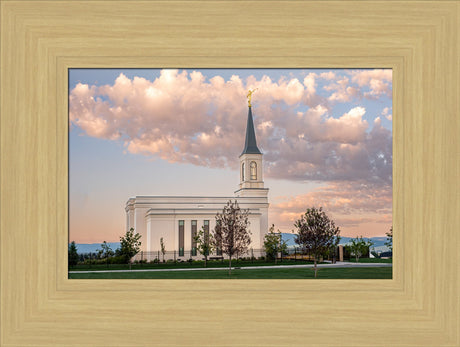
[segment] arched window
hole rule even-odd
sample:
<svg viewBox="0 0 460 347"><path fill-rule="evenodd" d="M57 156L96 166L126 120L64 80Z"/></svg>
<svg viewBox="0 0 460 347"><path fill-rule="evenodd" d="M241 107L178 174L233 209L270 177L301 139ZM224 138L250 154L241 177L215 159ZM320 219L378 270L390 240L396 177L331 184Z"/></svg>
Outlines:
<svg viewBox="0 0 460 347"><path fill-rule="evenodd" d="M245 165L246 164L242 163L242 181L246 180L245 179L245 171L244 173L245 169Z"/></svg>
<svg viewBox="0 0 460 347"><path fill-rule="evenodd" d="M250 176L251 180L256 180L257 178L257 166L256 162L252 161L250 165Z"/></svg>

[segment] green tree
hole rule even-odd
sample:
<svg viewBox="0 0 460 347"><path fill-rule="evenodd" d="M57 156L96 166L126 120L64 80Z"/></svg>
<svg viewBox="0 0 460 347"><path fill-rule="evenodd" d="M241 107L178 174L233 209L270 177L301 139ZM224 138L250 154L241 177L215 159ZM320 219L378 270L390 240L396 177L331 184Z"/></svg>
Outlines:
<svg viewBox="0 0 460 347"><path fill-rule="evenodd" d="M349 245L348 246L350 250L351 253L355 256L356 262L358 262L360 257L365 254L369 252L369 248L373 245L373 242L369 240L368 241L364 240L362 236L361 236L350 240L351 244Z"/></svg>
<svg viewBox="0 0 460 347"><path fill-rule="evenodd" d="M139 233L134 234L134 228L132 228L126 232L125 236L120 237L120 253L124 259L129 265L130 271L132 266L131 259L140 251L141 241L138 240L142 237Z"/></svg>
<svg viewBox="0 0 460 347"><path fill-rule="evenodd" d="M340 242L341 238L340 236L336 236L330 247L326 252L326 254L330 257L331 257L333 263L337 262L336 261L337 248Z"/></svg>
<svg viewBox="0 0 460 347"><path fill-rule="evenodd" d="M297 229L297 234L295 238L295 242L300 245L314 257L314 263L315 279L317 276L317 262L321 256L327 252L336 241L336 239L339 235L340 231L338 227L336 227L334 222L328 217L321 207L318 209L314 207L313 208L309 208L302 217L293 224Z"/></svg>
<svg viewBox="0 0 460 347"><path fill-rule="evenodd" d="M97 258L99 260L103 258L103 250L99 249L96 249L96 260Z"/></svg>
<svg viewBox="0 0 460 347"><path fill-rule="evenodd" d="M269 232L265 235L264 240L264 247L267 258L271 260L275 259L275 264L277 261L277 255L280 251L282 253L287 251L287 245L286 241L282 240L282 236L280 231L274 233L274 223L269 229Z"/></svg>
<svg viewBox="0 0 460 347"><path fill-rule="evenodd" d="M204 227L202 227L200 231L194 236L194 240L196 243L196 248L200 254L202 254L205 258L205 267L207 267L207 263L208 255L212 253L214 249L214 246L212 240L212 236L209 232L205 232Z"/></svg>
<svg viewBox="0 0 460 347"><path fill-rule="evenodd" d="M387 239L385 243L385 247L386 245L392 252L392 245L393 233L393 229L391 225L390 231L386 233Z"/></svg>
<svg viewBox="0 0 460 347"><path fill-rule="evenodd" d="M165 262L164 255L165 257L166 250L163 238L162 236L160 239L160 246L163 260L163 264Z"/></svg>
<svg viewBox="0 0 460 347"><path fill-rule="evenodd" d="M241 254L247 251L248 247L251 242L250 233L248 229L249 224L248 215L248 210L241 210L236 200L232 203L231 199L224 208L222 213L217 213L216 217L216 227L214 228L213 241L216 248L229 256L229 275L231 275L231 263L232 257L236 254Z"/></svg>
<svg viewBox="0 0 460 347"><path fill-rule="evenodd" d="M111 249L110 245L108 245L106 241L102 241L104 242L101 244L102 251L102 255L101 256L106 259L106 262L108 268L108 261L109 257L113 256L114 254L113 250Z"/></svg>
<svg viewBox="0 0 460 347"><path fill-rule="evenodd" d="M77 248L75 242L76 241L72 241L69 246L68 253L68 260L69 266L73 267L73 266L77 265L79 258L77 251Z"/></svg>

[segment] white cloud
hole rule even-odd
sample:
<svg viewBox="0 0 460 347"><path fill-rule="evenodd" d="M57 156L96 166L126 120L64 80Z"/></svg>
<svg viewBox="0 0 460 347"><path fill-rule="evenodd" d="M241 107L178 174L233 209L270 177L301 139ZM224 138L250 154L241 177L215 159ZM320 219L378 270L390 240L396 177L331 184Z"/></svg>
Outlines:
<svg viewBox="0 0 460 347"><path fill-rule="evenodd" d="M326 72L324 72L320 74L320 77L323 79L328 80L332 80L336 78L336 74L334 72L330 71Z"/></svg>
<svg viewBox="0 0 460 347"><path fill-rule="evenodd" d="M303 82L308 92L308 93L312 95L316 93L316 88L317 84L315 80L315 77L318 76L314 73L310 73L304 78L304 82Z"/></svg>
<svg viewBox="0 0 460 347"><path fill-rule="evenodd" d="M324 87L324 90L332 92L328 99L329 101L334 102L347 102L360 96L359 89L353 86L350 86L349 79L348 77L343 77Z"/></svg>
<svg viewBox="0 0 460 347"><path fill-rule="evenodd" d="M326 87L335 101L347 100L358 92L352 91L347 77L338 77L333 74L309 74L302 83L296 78L284 79L274 83L267 75L259 79L251 77L244 81L236 75L225 81L220 75L208 80L200 73L175 70L163 70L159 78L151 81L138 77L131 79L122 74L115 80L114 84L98 87L79 84L71 91L69 98L70 122L81 129L87 136L123 141L128 152L160 158L173 162L183 162L212 167L237 167L236 159L243 147L247 112L246 95L248 88L258 88L253 97L253 112L259 146L264 153L267 176L299 180L366 180L374 182L391 182L391 132L383 128L379 122L369 125L364 118L367 109L360 106L352 107L340 117L332 117L326 100L316 94L316 79L339 80ZM352 76L360 84L375 77L372 73L370 78L360 75Z"/></svg>
<svg viewBox="0 0 460 347"><path fill-rule="evenodd" d="M370 89L370 90L363 93L364 97L375 98L379 96L384 95L391 97L392 89L392 69L375 69L373 70L360 70L352 72L352 82L357 83L361 87L366 87Z"/></svg>
<svg viewBox="0 0 460 347"><path fill-rule="evenodd" d="M391 109L392 108L386 107L382 110L382 111L381 115L385 117L387 120L392 121L392 114L390 113Z"/></svg>

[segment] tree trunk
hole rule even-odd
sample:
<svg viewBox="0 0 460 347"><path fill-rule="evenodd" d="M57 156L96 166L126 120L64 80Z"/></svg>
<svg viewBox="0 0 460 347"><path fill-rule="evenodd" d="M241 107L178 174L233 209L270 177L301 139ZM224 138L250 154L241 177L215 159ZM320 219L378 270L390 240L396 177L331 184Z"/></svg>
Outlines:
<svg viewBox="0 0 460 347"><path fill-rule="evenodd" d="M129 261L129 270L131 270L131 261Z"/></svg>
<svg viewBox="0 0 460 347"><path fill-rule="evenodd" d="M207 255L205 255L205 269L207 266Z"/></svg>
<svg viewBox="0 0 460 347"><path fill-rule="evenodd" d="M229 256L229 277L231 274L231 256Z"/></svg>
<svg viewBox="0 0 460 347"><path fill-rule="evenodd" d="M314 266L315 278L317 278L317 261L315 256L314 258Z"/></svg>
<svg viewBox="0 0 460 347"><path fill-rule="evenodd" d="M358 261L359 257L356 255L355 254L356 263L358 263Z"/></svg>

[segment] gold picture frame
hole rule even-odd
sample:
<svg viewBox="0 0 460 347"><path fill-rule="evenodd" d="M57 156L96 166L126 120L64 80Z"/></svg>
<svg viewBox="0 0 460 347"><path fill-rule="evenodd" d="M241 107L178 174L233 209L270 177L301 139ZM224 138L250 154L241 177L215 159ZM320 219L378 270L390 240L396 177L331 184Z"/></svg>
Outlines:
<svg viewBox="0 0 460 347"><path fill-rule="evenodd" d="M458 249L459 203L459 91L460 3L455 1L127 1L2 1L1 9L1 346L260 346L460 346ZM393 68L393 192L394 256L393 280L67 280L68 187L67 146L67 69L78 67L137 67L238 68L273 67L306 68Z"/></svg>

